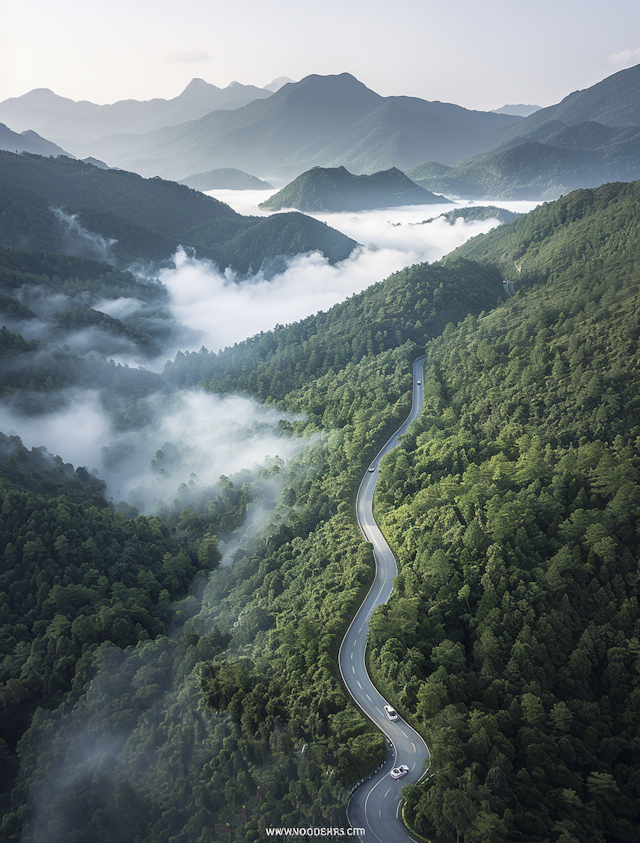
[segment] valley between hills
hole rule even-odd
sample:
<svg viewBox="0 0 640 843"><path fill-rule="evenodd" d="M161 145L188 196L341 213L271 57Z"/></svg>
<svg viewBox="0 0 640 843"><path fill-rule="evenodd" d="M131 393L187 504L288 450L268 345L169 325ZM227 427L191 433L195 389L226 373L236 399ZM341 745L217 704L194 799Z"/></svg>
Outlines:
<svg viewBox="0 0 640 843"><path fill-rule="evenodd" d="M310 77L275 90L211 90L197 84L173 105L99 107L49 125L56 149L0 151L0 421L2 715L0 719L2 839L12 843L263 841L271 828L367 828L373 835L447 843L631 843L639 839L638 728L640 620L638 605L640 191L635 152L637 67L525 117L477 112L405 97L380 97L350 76ZM301 286L320 268L332 280L378 253L318 217L408 206L408 194L425 213L410 237L464 230L463 242L435 260L409 264L327 307L214 350L198 342L175 297L188 284L222 304L225 289L243 295L248 314L257 287L282 295L282 277L295 270ZM344 682L352 661L343 641L382 564L354 509L359 488L364 488L390 552L384 597L358 632L363 672ZM261 188L248 174L285 185L260 212L244 216L188 182ZM367 671L380 696L375 726L351 700ZM388 774L413 740L417 760L423 740L430 760L397 780ZM370 786L372 819L360 822L349 796L380 767ZM53 436L80 455L100 453L100 464L66 459L47 446ZM491 200L548 200L524 214L488 206ZM42 130L36 96L30 98L29 127L13 133ZM5 101L0 116L27 114L25 102ZM395 447L381 450L414 408ZM117 116L121 134L101 135ZM416 732L404 747L396 731ZM384 789L392 813L382 818Z"/></svg>

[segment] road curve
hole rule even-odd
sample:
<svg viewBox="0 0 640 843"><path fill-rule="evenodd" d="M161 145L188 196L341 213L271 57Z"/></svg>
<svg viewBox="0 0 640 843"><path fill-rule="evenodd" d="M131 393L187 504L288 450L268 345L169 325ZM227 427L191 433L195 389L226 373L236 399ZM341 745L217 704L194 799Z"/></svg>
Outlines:
<svg viewBox="0 0 640 843"><path fill-rule="evenodd" d="M369 621L375 608L388 600L393 588L393 579L397 573L396 561L373 517L373 495L377 481L379 462L384 455L398 445L399 438L419 415L423 405L423 370L424 356L413 362L413 383L411 412L401 427L384 446L371 464L361 483L356 500L356 515L364 537L373 544L376 567L374 582L342 641L338 659L342 677L352 697L362 710L386 736L390 745L389 755L382 768L355 790L348 805L348 820L353 828L365 828L365 835L361 839L367 843L406 843L412 839L399 820L399 812L402 786L419 780L423 774L424 762L429 760L429 750L421 737L401 719L392 722L386 717L383 708L387 701L380 695L369 678L365 665L365 654ZM391 768L405 763L411 772L400 780L393 780L389 775Z"/></svg>

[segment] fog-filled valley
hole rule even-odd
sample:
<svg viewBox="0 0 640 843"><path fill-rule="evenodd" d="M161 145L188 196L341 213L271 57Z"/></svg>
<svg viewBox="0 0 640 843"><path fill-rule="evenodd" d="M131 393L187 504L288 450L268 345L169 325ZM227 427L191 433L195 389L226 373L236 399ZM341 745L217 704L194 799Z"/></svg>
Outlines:
<svg viewBox="0 0 640 843"><path fill-rule="evenodd" d="M638 461L640 182L635 182L634 68L522 118L407 97L381 97L348 74L255 86L194 84L173 100L62 104L51 92L0 103L0 114L29 119L76 154L102 154L109 163L52 152L0 150L0 499L3 560L0 569L0 839L9 843L259 843L276 828L303 829L293 839L350 827L350 797L361 785L372 810L359 839L428 840L439 843L632 843L639 840L638 717L640 465ZM409 769L388 736L389 712L374 722L363 714L337 663L343 639L381 564L356 517L354 504L364 476L377 482L372 511L399 565L392 596L368 617L366 669L378 689L428 745L429 770ZM198 173L207 184L223 170L254 161L277 187L196 190L171 179ZM416 419L389 454L375 457L419 399ZM558 150L578 145L576 126L583 126L577 163ZM382 791L396 798L386 827ZM435 204L416 204L423 191L437 191ZM601 184L611 172L626 180Z"/></svg>

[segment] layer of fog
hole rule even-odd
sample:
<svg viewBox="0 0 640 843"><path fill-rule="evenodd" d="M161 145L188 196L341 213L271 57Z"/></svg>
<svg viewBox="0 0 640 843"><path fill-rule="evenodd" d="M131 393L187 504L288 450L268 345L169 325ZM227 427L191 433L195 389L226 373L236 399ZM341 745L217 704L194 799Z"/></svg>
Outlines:
<svg viewBox="0 0 640 843"><path fill-rule="evenodd" d="M125 500L143 512L152 512L159 499L172 504L179 487L183 484L195 492L215 485L221 475L234 476L245 469L255 475L267 458L277 456L287 461L308 442L279 434L278 422L287 415L242 396L219 396L195 390L155 394L142 401L144 414L150 421L140 430L124 432L116 430L111 419L103 407L99 390L70 389L51 398L56 404L36 415L25 415L7 398L0 401L0 429L7 435L19 435L27 448L43 446L66 462L94 469L107 484L107 494L115 501Z"/></svg>
<svg viewBox="0 0 640 843"><path fill-rule="evenodd" d="M362 244L348 259L332 266L319 252L289 259L286 271L268 279L260 271L247 280L228 270L222 274L215 265L191 258L182 249L175 255L173 267L163 270L159 277L170 291L172 313L180 323L198 334L184 350L195 350L202 345L216 351L279 324L288 324L330 307L407 266L424 261L436 261L477 234L487 232L499 224L497 220L466 222L460 218L453 226L439 216L443 213L461 205L410 206L355 214L312 214ZM242 213L263 214L255 203L264 200L273 191L209 191ZM537 202L500 202L499 206L518 211L530 210ZM428 224L417 224L433 218Z"/></svg>
<svg viewBox="0 0 640 843"><path fill-rule="evenodd" d="M134 298L99 298L86 291L72 297L32 287L17 296L41 318L12 323L8 326L28 339L68 346L71 351L82 356L102 357L134 367L142 366L158 373L178 351L196 350L203 346L216 351L279 324L288 324L330 307L405 267L423 261L434 262L475 235L489 231L499 223L495 220L449 223L439 215L468 203L410 206L357 213L311 214L362 244L347 260L333 266L318 252L287 259L285 271L273 276L258 272L248 277L194 258L181 249L174 255L173 264L158 274L171 296L158 310L158 303L146 303ZM94 326L69 329L56 325L55 312L79 306L90 307L122 321L130 329L152 338L146 345L113 329ZM95 257L106 257L114 243L85 230L75 216L54 210L59 222L80 253L93 248ZM275 191L209 191L241 213L268 216L256 206ZM498 206L520 211L530 210L537 202L500 202Z"/></svg>
<svg viewBox="0 0 640 843"><path fill-rule="evenodd" d="M71 295L51 291L40 285L25 286L13 291L13 295L34 313L36 318L17 318L7 314L3 315L2 322L10 331L21 334L27 341L36 340L45 345L67 346L70 351L80 356L112 359L117 363L134 367L142 366L155 371L161 371L165 361L179 349L198 346L203 336L177 322L168 305L155 301L149 302L121 296L111 299L86 290ZM142 334L150 340L146 345L138 344L130 337L110 328L93 325L79 328L66 328L58 322L58 314L79 308L90 308L120 321L135 334Z"/></svg>
<svg viewBox="0 0 640 843"><path fill-rule="evenodd" d="M178 251L171 266L160 273L169 293L169 303L161 305L167 318L158 319L158 305L127 297L101 298L86 291L71 296L37 287L25 288L19 297L39 318L20 321L18 327L25 338L68 345L71 351L161 371L164 363L179 350L196 350L203 345L216 351L252 335L326 309L404 267L420 261L434 261L474 235L494 227L498 221L448 223L439 216L454 205L404 207L356 214L323 214L318 217L362 243L349 259L333 266L318 252L289 259L285 272L268 279L260 272L246 279ZM211 483L218 477L258 463L265 454L288 456L280 451L293 446L265 435L273 421L266 411L257 424L258 407L244 399L222 398L187 392L167 398L148 398L145 413L154 419L151 426L132 434L116 431L97 390L74 389L49 395L38 393L36 398L45 405L40 415L27 415L8 399L0 402L0 431L19 434L29 448L43 446L69 463L95 468L115 501L125 499L146 512L152 510L155 501L172 495L177 485L190 482ZM96 327L65 330L56 325L56 312L79 306L91 307L123 321L128 327L157 330L154 354L134 344L129 337ZM270 191L216 191L240 210L261 214L254 202L262 201ZM152 468L153 455L168 442L180 455L176 476ZM528 209L536 203L507 202L500 205L520 212ZM259 433L252 432L254 423L260 427Z"/></svg>

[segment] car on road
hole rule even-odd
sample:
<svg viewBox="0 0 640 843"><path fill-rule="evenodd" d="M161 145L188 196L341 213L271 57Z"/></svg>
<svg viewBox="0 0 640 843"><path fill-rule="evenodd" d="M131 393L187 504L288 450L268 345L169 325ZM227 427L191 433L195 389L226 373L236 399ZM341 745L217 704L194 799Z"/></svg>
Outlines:
<svg viewBox="0 0 640 843"><path fill-rule="evenodd" d="M372 466L368 468L369 473L373 473L375 471L375 467L373 466Z"/></svg>
<svg viewBox="0 0 640 843"><path fill-rule="evenodd" d="M394 779L399 779L403 777L409 773L409 767L405 765L401 765L394 768L390 771L390 776Z"/></svg>
<svg viewBox="0 0 640 843"><path fill-rule="evenodd" d="M394 721L398 720L398 715L394 708L388 704L383 707L386 715L389 720Z"/></svg>
<svg viewBox="0 0 640 843"><path fill-rule="evenodd" d="M417 380L417 385L421 385L422 383L422 381L421 380Z"/></svg>

